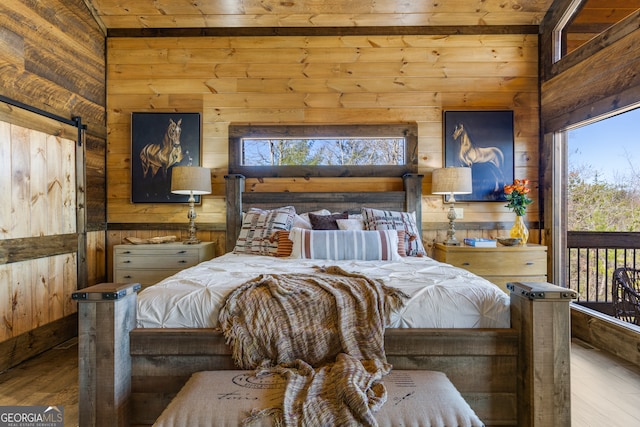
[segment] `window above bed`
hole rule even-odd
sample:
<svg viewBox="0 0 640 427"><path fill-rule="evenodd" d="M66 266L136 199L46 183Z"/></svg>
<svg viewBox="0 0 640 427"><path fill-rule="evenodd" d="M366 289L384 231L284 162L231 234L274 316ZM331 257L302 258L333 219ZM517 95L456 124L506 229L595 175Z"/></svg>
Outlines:
<svg viewBox="0 0 640 427"><path fill-rule="evenodd" d="M417 172L417 126L413 124L386 124L380 125L233 125L229 126L229 173L243 175L247 177L301 177L370 176L403 176L404 174Z"/></svg>

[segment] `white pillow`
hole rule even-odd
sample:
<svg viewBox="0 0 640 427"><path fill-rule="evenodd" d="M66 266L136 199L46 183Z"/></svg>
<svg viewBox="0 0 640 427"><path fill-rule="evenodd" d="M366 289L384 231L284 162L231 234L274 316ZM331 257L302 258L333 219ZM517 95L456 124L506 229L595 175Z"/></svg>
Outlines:
<svg viewBox="0 0 640 427"><path fill-rule="evenodd" d="M401 260L398 250L398 232L394 230L371 231L367 230L309 230L297 228L292 228L289 234L289 239L293 242L291 258L316 259L347 260Z"/></svg>
<svg viewBox="0 0 640 427"><path fill-rule="evenodd" d="M339 229L342 230L364 230L364 224L362 220L363 219L337 219L336 221Z"/></svg>

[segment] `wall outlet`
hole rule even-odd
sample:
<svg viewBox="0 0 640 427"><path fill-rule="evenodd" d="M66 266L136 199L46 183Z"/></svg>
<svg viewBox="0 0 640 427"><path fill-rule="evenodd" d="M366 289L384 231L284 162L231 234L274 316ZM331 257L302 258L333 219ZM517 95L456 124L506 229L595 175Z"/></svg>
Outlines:
<svg viewBox="0 0 640 427"><path fill-rule="evenodd" d="M462 219L464 215L463 213L464 209L462 208L454 208L456 214L456 218L458 219Z"/></svg>

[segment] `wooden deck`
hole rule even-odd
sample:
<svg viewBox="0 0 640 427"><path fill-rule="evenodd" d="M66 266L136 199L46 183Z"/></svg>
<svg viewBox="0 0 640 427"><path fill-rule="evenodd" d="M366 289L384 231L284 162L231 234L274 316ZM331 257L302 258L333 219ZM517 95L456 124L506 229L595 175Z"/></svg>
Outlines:
<svg viewBox="0 0 640 427"><path fill-rule="evenodd" d="M640 369L616 357L592 347L577 340L573 340L571 349L572 353L572 425L578 427L600 427L605 425L609 427L640 425L640 408L637 404L640 394ZM73 427L78 425L77 343L74 339L64 344L5 372L0 374L0 406L13 405L57 405L64 406L65 426Z"/></svg>

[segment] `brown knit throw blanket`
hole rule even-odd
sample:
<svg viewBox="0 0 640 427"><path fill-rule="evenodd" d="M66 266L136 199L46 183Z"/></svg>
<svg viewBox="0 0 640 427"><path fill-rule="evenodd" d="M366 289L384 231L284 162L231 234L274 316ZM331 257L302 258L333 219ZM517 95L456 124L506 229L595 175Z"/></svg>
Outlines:
<svg viewBox="0 0 640 427"><path fill-rule="evenodd" d="M349 273L336 266L320 268L318 274L300 275L294 274L262 275L242 285L229 295L220 313L219 319L227 341L232 347L233 358L238 366L245 369L261 368L257 372L277 372L287 378L283 407L258 409L248 421L267 414L275 415L277 422L289 426L361 425L377 426L373 413L386 401L386 392L380 379L391 371L384 350L384 326L393 308L401 307L406 297L402 292L361 275Z"/></svg>

